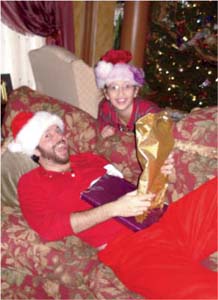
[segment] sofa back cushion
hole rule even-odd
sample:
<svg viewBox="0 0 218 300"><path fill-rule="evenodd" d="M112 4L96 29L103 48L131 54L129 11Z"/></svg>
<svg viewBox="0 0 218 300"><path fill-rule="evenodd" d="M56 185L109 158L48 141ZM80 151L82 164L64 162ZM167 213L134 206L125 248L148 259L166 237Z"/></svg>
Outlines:
<svg viewBox="0 0 218 300"><path fill-rule="evenodd" d="M140 164L137 158L136 147L136 141L135 134L131 132L118 132L113 136L109 137L103 140L99 134L98 138L96 148L97 153L104 156L107 160L118 168L123 174L126 179L136 185L137 185L139 176L142 171Z"/></svg>
<svg viewBox="0 0 218 300"><path fill-rule="evenodd" d="M201 108L196 108L191 111L191 113L187 114L186 117L177 123L174 129L174 138L180 141L192 143L194 145L205 146L209 147L216 148L217 146L217 127L218 113L217 115L218 110L217 106L213 106L209 107Z"/></svg>
<svg viewBox="0 0 218 300"><path fill-rule="evenodd" d="M175 201L196 188L211 178L217 175L217 131L218 127L217 126L218 108L214 106L215 107L209 107L194 109L183 119L176 123L175 125L173 134L175 139L174 153L175 165L175 176L171 178L171 182L168 188L168 201Z"/></svg>
<svg viewBox="0 0 218 300"><path fill-rule="evenodd" d="M4 138L6 138L12 135L11 130L11 124L12 120L17 113L21 111L30 111L35 112L44 110L59 115L63 120L65 124L65 130L66 134L69 139L71 153L84 152L89 151L93 151L95 147L96 141L96 120L90 115L86 112L76 107L69 104L48 96L43 95L36 91L34 91L27 87L20 87L12 92L7 103L3 120L2 129L2 134Z"/></svg>

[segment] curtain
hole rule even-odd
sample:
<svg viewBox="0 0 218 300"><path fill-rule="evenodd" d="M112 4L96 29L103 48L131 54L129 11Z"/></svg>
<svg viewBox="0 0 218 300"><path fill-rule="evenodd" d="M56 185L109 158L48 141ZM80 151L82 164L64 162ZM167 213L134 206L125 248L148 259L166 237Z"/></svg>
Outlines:
<svg viewBox="0 0 218 300"><path fill-rule="evenodd" d="M58 45L64 47L70 51L74 53L74 42L73 19L73 5L72 1L1 1L1 19L3 23L4 23L12 29L18 32L26 35L29 34L33 34L41 36L46 38L47 44L53 44Z"/></svg>
<svg viewBox="0 0 218 300"><path fill-rule="evenodd" d="M1 44L1 52L0 50L1 58L1 74L10 74L13 88L14 89L24 85L29 87L35 90L35 82L30 63L28 55L29 51L38 48L42 47L46 43L45 38L35 35L24 35L12 30L7 26L0 22L1 26L1 34L0 38Z"/></svg>

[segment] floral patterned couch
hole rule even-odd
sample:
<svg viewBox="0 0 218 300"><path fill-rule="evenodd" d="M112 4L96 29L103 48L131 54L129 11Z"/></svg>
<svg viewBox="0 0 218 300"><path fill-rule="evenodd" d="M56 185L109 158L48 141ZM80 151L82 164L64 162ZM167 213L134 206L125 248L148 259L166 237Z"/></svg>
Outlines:
<svg viewBox="0 0 218 300"><path fill-rule="evenodd" d="M96 120L87 113L71 105L41 94L25 86L13 91L7 104L2 126L2 135L4 139L1 158L2 162L1 198L2 216L2 239L1 262L2 272L1 299L137 299L142 297L128 290L119 280L110 269L98 261L96 250L75 237L69 237L61 241L45 243L41 241L37 234L29 228L21 213L16 194L16 185L20 175L37 166L23 154L11 154L7 149L7 145L11 138L10 124L13 117L18 111L29 110L33 111L46 110L56 113L63 118L66 126L66 133L70 142L70 148L72 153L92 151L103 155L121 170L127 180L136 183L141 170L136 158L135 143L135 138L133 134L121 133L104 141L99 138L96 127ZM174 129L175 146L174 151L176 173L172 177L168 190L168 198L169 202L175 201L215 175L217 171L217 135L217 107L211 107L193 111L184 118L175 124ZM204 262L207 267L215 269L217 256L213 255Z"/></svg>

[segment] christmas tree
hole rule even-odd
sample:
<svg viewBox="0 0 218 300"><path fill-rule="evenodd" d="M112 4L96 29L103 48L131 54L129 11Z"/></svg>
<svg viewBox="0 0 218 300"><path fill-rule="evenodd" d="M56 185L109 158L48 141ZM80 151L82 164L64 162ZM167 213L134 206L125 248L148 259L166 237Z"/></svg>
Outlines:
<svg viewBox="0 0 218 300"><path fill-rule="evenodd" d="M170 107L182 110L189 111L195 107L201 107L217 105L217 6L217 1L155 1L152 3L151 34L146 52L145 72L146 76L147 84L144 88L144 93L154 94L153 99L157 103L162 107Z"/></svg>

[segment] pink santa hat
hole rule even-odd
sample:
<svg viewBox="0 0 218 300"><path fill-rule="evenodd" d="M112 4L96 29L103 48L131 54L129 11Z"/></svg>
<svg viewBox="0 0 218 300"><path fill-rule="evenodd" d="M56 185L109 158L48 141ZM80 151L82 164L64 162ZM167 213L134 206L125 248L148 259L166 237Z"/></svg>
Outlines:
<svg viewBox="0 0 218 300"><path fill-rule="evenodd" d="M53 125L57 125L63 132L64 128L64 124L62 120L56 115L48 112L42 111L35 113L29 112L21 112L16 115L13 120L11 126L13 137L13 141L8 145L8 149L12 152L21 152L30 156L34 155L34 151L38 145L42 136L47 129Z"/></svg>
<svg viewBox="0 0 218 300"><path fill-rule="evenodd" d="M98 88L103 88L111 83L115 81L127 81L134 85L138 86L142 86L145 82L144 77L144 71L141 69L129 64L129 62L132 58L132 54L128 51L124 50L112 50L107 51L106 53L97 64L95 68L95 75L96 81Z"/></svg>

